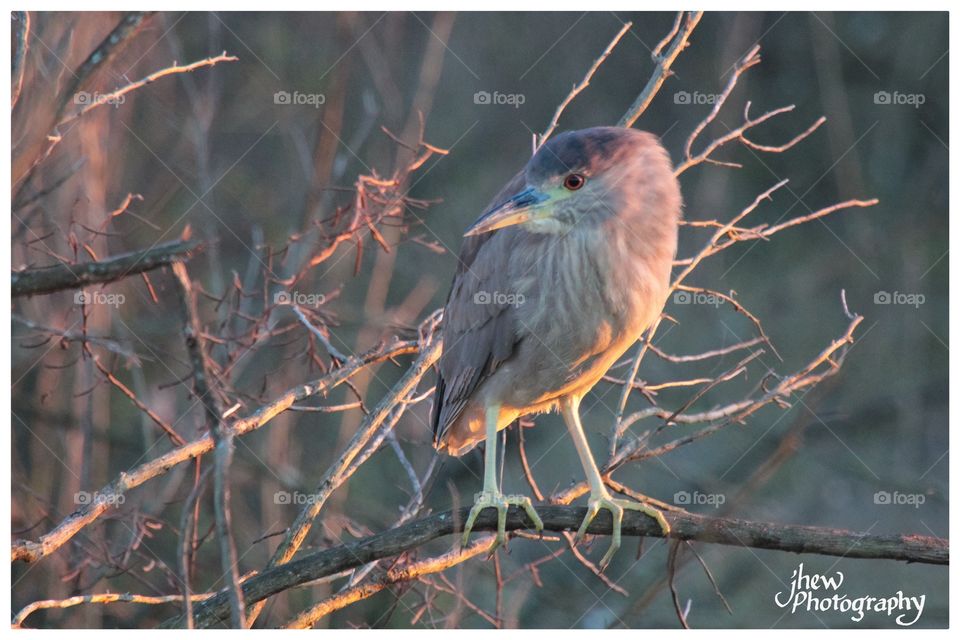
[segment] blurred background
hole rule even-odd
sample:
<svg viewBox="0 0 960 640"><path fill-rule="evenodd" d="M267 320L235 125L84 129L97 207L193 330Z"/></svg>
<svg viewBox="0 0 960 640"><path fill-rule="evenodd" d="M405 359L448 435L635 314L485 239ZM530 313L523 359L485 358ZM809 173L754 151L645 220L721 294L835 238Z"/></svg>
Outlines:
<svg viewBox="0 0 960 640"><path fill-rule="evenodd" d="M177 238L187 225L211 247L188 265L203 290L200 312L210 333L241 344L256 332L217 301L237 282L263 292L263 263L279 271L324 243L297 234L318 233L354 200L358 175L390 177L408 162L419 139L443 149L404 179L409 200L361 250L348 241L297 283L299 292L319 295L334 347L349 356L397 334L410 338L419 322L444 303L462 231L530 155L532 134L544 131L556 108L627 20L634 25L560 120L560 130L616 123L652 74L650 51L670 29L675 14L580 13L157 14L86 87L103 94L161 68L228 52L240 60L160 79L68 124L53 151L33 171L25 160L47 138L51 99L122 16L109 13L33 13L22 95L13 113L12 268L109 256ZM796 109L753 130L755 143L782 145L824 114L826 124L784 154L761 154L733 143L716 155L743 168L703 165L682 175L687 220L727 220L784 177L791 181L749 219L771 224L851 198L879 198L875 207L851 209L784 231L768 242L744 242L706 261L687 283L729 292L760 318L782 361L768 349L741 388L750 388L769 368L785 375L805 365L847 328L840 295L865 319L841 371L784 409L773 406L707 439L618 471L618 481L669 503L683 494L714 497L685 509L743 519L948 537L948 31L945 13L780 13L706 13L659 94L636 126L659 135L677 163L691 129L708 113L736 61L758 42L763 63L745 73L724 109L698 145L739 125L748 100L752 115L792 103ZM78 497L172 446L162 432L83 356L80 344L55 333L81 328L82 310L71 291L12 301L12 536L35 539L77 508ZM856 624L847 613L788 613L773 602L801 561L808 572L843 572L849 596L926 595L918 627L947 626L947 568L697 544L733 612L727 612L699 563L687 553L675 583L693 627L891 627L893 619L872 613ZM50 558L12 569L13 611L35 600L111 590L153 594L176 593L178 526L196 468L186 465L146 485ZM527 627L676 627L663 541L627 542L607 573L624 591L612 589L567 553L539 566L538 581L523 566L560 548L560 543L515 539L499 559L501 577L521 573L504 585L500 611L504 625ZM261 569L302 506L276 496L310 492L353 435L364 414L356 407L332 413L285 413L239 442L231 472L234 528L242 573ZM181 379L190 373L169 272L107 284L101 291L123 295L123 304L87 307L86 331L115 340L139 358L101 355L116 377L187 440L199 436L204 422ZM488 626L497 605L495 563L474 559L411 589L383 592L323 619L330 627ZM387 446L330 499L304 550L320 549L391 527L410 496L405 470ZM261 402L322 373L324 361L307 355L308 334L288 310L270 321L290 329L269 337L228 373L246 414ZM751 338L749 323L726 308L670 303L665 311L678 322L657 341L664 352L689 355ZM583 479L559 416L548 415L523 432L534 477L547 494ZM37 612L27 624L42 627L148 627L174 614L176 608L119 604ZM481 485L482 453L444 463L426 502L434 512L469 500ZM316 404L373 406L405 370L407 359L375 367ZM421 476L432 460L428 397L406 413L395 429L409 462ZM202 499L194 591L221 588L209 490ZM603 382L585 401L584 424L602 459L620 388ZM675 365L649 356L638 377L649 383L727 371L743 356L735 354L705 362ZM275 625L340 587L336 581L286 593L272 600L258 624ZM507 438L505 492L527 492L512 427ZM713 389L694 405L702 409L739 398L737 383ZM702 230L683 228L679 255L688 258L706 242ZM680 408L692 392L681 388L657 396L662 406ZM414 614L429 596L443 613ZM584 553L596 561L606 544L601 539ZM422 551L441 553L451 542L443 538ZM642 394L632 394L629 410L648 406ZM117 214L128 193L142 196Z"/></svg>

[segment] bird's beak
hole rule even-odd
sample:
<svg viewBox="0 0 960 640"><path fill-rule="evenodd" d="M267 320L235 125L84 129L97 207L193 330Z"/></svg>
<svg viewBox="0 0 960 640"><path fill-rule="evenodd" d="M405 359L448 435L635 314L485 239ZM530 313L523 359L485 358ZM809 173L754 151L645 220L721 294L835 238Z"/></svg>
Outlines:
<svg viewBox="0 0 960 640"><path fill-rule="evenodd" d="M536 217L541 204L550 199L550 196L532 187L528 187L505 202L494 207L485 213L465 232L464 236L472 236L523 223L531 220Z"/></svg>

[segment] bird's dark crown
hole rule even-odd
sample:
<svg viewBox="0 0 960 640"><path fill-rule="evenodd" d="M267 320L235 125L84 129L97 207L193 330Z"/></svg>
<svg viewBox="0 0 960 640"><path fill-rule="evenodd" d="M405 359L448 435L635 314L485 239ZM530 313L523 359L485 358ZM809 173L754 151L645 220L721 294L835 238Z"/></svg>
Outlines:
<svg viewBox="0 0 960 640"><path fill-rule="evenodd" d="M541 147L530 161L526 170L529 182L534 184L546 181L555 176L563 176L573 173L580 173L588 176L597 175L622 161L625 155L633 152L639 147L655 144L656 140L652 134L632 129L620 127L596 127L565 132L550 139Z"/></svg>

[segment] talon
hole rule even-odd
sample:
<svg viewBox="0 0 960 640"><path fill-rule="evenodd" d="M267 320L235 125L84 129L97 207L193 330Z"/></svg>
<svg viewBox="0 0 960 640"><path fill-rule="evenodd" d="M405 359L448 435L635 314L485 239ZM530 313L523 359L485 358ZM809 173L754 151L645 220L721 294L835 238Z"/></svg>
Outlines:
<svg viewBox="0 0 960 640"><path fill-rule="evenodd" d="M461 547L465 547L468 543L469 535L477 518L484 508L491 505L486 504L486 494L482 493L475 494L475 502L468 515L463 531L461 539Z"/></svg>
<svg viewBox="0 0 960 640"><path fill-rule="evenodd" d="M533 523L535 530L539 533L542 539L544 525L542 520L534 508L529 497L521 496L516 497L517 502L515 504L522 507L529 518Z"/></svg>
<svg viewBox="0 0 960 640"><path fill-rule="evenodd" d="M624 508L639 511L655 519L660 526L664 536L668 535L671 530L670 526L662 512L653 507L642 503L613 498L608 495L600 495L592 495L588 503L588 511L574 539L574 544L579 544L585 534L587 528L598 513L600 509L606 509L610 511L613 520L611 545L601 560L598 566L601 571L605 570L615 553L621 547L621 535L622 519Z"/></svg>
<svg viewBox="0 0 960 640"><path fill-rule="evenodd" d="M600 506L599 501L591 499L588 505L588 510L574 538L574 544L576 545L583 541L588 527L599 512Z"/></svg>
<svg viewBox="0 0 960 640"><path fill-rule="evenodd" d="M490 551L491 557L498 547L506 546L507 538L505 529L507 513L511 504L522 507L534 525L535 529L542 534L543 526L542 520L536 512L530 499L524 496L505 496L497 492L486 491L476 494L475 502L469 513L461 539L461 546L466 547L470 533L477 518L484 509L493 508L497 510L497 531L495 539Z"/></svg>

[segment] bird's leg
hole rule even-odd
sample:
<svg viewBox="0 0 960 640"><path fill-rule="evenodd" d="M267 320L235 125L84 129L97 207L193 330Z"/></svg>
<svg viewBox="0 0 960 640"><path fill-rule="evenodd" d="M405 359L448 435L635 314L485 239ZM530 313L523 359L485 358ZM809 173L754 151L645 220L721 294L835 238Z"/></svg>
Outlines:
<svg viewBox="0 0 960 640"><path fill-rule="evenodd" d="M605 568L621 544L621 529L623 510L630 509L643 512L656 520L666 536L670 531L670 525L660 511L646 504L620 499L613 498L605 486L602 477L593 457L581 424L579 414L580 398L572 397L561 402L561 409L564 419L584 468L590 489L590 497L588 503L588 511L575 537L575 544L582 540L587 528L600 509L606 508L610 511L613 519L612 544L600 562L601 570Z"/></svg>
<svg viewBox="0 0 960 640"><path fill-rule="evenodd" d="M543 530L542 520L533 508L530 498L522 495L503 496L498 487L496 471L497 467L497 457L496 452L498 419L501 405L492 405L486 408L485 417L486 440L485 447L485 465L483 490L475 496L475 502L469 513L462 536L462 546L466 546L470 532L477 517L485 508L495 508L498 513L498 523L496 539L491 551L504 543L506 539L505 529L507 512L510 505L522 506L538 532Z"/></svg>

